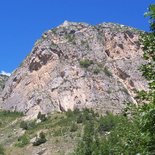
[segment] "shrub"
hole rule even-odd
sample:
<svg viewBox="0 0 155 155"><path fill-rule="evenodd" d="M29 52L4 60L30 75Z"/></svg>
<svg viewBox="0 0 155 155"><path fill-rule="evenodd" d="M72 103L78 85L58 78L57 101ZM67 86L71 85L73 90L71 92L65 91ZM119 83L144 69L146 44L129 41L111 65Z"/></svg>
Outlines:
<svg viewBox="0 0 155 155"><path fill-rule="evenodd" d="M106 115L108 116L100 117L99 121L99 125L98 129L100 133L108 131L110 131L119 123L120 119L120 117L119 116L115 116L111 114Z"/></svg>
<svg viewBox="0 0 155 155"><path fill-rule="evenodd" d="M82 68L87 68L91 65L93 64L93 60L85 59L84 60L80 60L79 64L80 62L80 66L84 67Z"/></svg>
<svg viewBox="0 0 155 155"><path fill-rule="evenodd" d="M33 121L28 122L22 121L20 124L20 128L23 128L21 129L27 130L32 129L36 127L36 123L34 119Z"/></svg>
<svg viewBox="0 0 155 155"><path fill-rule="evenodd" d="M41 114L41 112L39 112L37 116L37 119L40 119L41 121L42 122L47 120L47 118L45 114Z"/></svg>
<svg viewBox="0 0 155 155"><path fill-rule="evenodd" d="M77 131L78 127L79 126L75 123L73 123L70 128L70 132L74 132Z"/></svg>
<svg viewBox="0 0 155 155"><path fill-rule="evenodd" d="M84 46L88 49L89 49L89 45L87 41L81 40L81 45Z"/></svg>
<svg viewBox="0 0 155 155"><path fill-rule="evenodd" d="M20 128L24 129L25 130L29 129L28 128L28 123L24 121L23 120L20 124Z"/></svg>
<svg viewBox="0 0 155 155"><path fill-rule="evenodd" d="M94 111L90 109L85 108L83 111L83 115L84 121L87 120L85 121L93 120L95 118L94 115Z"/></svg>
<svg viewBox="0 0 155 155"><path fill-rule="evenodd" d="M28 124L28 131L30 129L34 129L36 126L36 121L34 119L32 122L31 120Z"/></svg>
<svg viewBox="0 0 155 155"><path fill-rule="evenodd" d="M77 123L83 123L84 118L82 114L80 114L77 118Z"/></svg>
<svg viewBox="0 0 155 155"><path fill-rule="evenodd" d="M76 109L73 110L75 111L73 111L75 115L77 115L81 112L80 111L77 107Z"/></svg>
<svg viewBox="0 0 155 155"><path fill-rule="evenodd" d="M66 34L65 38L70 42L74 44L76 44L75 39L75 35L73 34Z"/></svg>
<svg viewBox="0 0 155 155"><path fill-rule="evenodd" d="M95 74L99 74L101 70L101 68L97 67L93 70L94 75Z"/></svg>
<svg viewBox="0 0 155 155"><path fill-rule="evenodd" d="M107 75L109 77L113 76L112 75L112 74L108 69L106 66L103 71L104 71L105 75Z"/></svg>
<svg viewBox="0 0 155 155"><path fill-rule="evenodd" d="M47 141L45 137L45 135L42 131L39 135L39 138L38 136L36 140L33 144L33 146L38 146L46 142Z"/></svg>
<svg viewBox="0 0 155 155"><path fill-rule="evenodd" d="M28 144L29 144L30 140L27 134L25 134L21 136L18 138L18 142L14 145L18 147L23 147Z"/></svg>

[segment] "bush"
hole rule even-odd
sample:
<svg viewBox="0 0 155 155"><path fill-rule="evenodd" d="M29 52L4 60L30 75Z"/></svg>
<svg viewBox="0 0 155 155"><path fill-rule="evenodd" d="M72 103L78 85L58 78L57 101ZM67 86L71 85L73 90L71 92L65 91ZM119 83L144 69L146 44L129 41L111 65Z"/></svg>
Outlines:
<svg viewBox="0 0 155 155"><path fill-rule="evenodd" d="M37 119L40 119L41 121L42 122L47 120L47 118L45 114L41 114L41 112L39 112L37 116Z"/></svg>
<svg viewBox="0 0 155 155"><path fill-rule="evenodd" d="M84 119L83 115L81 113L77 118L77 123L83 123Z"/></svg>
<svg viewBox="0 0 155 155"><path fill-rule="evenodd" d="M28 124L28 129L34 129L36 126L36 121L34 119L32 122L31 120Z"/></svg>
<svg viewBox="0 0 155 155"><path fill-rule="evenodd" d="M28 144L29 144L30 140L27 134L25 134L21 136L18 138L18 142L14 145L18 147L23 147Z"/></svg>
<svg viewBox="0 0 155 155"><path fill-rule="evenodd" d="M121 117L112 115L113 114L108 114L107 116L101 117L100 117L99 121L99 125L98 130L100 133L110 131L115 127L116 127L116 126L120 121Z"/></svg>
<svg viewBox="0 0 155 155"><path fill-rule="evenodd" d="M101 68L97 67L93 70L94 75L95 74L99 74L101 72Z"/></svg>
<svg viewBox="0 0 155 155"><path fill-rule="evenodd" d="M73 110L75 111L73 111L75 115L77 115L81 112L80 111L77 107L76 109Z"/></svg>
<svg viewBox="0 0 155 155"><path fill-rule="evenodd" d="M24 121L23 120L20 124L20 128L24 129L25 130L29 129L28 128L28 123Z"/></svg>
<svg viewBox="0 0 155 155"><path fill-rule="evenodd" d="M33 121L28 122L22 121L20 124L20 128L23 128L21 129L27 130L32 129L36 127L36 123L35 120Z"/></svg>
<svg viewBox="0 0 155 155"><path fill-rule="evenodd" d="M39 138L38 136L36 140L33 144L33 146L38 146L46 142L47 141L45 137L45 135L42 131L39 135Z"/></svg>
<svg viewBox="0 0 155 155"><path fill-rule="evenodd" d="M70 128L70 132L74 132L77 131L78 127L79 126L75 123L73 123Z"/></svg>
<svg viewBox="0 0 155 155"><path fill-rule="evenodd" d="M112 75L112 74L108 69L106 66L103 71L104 71L105 75L107 75L109 77L113 76Z"/></svg>
<svg viewBox="0 0 155 155"><path fill-rule="evenodd" d="M65 38L70 42L75 45L76 44L75 39L75 35L73 34L66 34Z"/></svg>
<svg viewBox="0 0 155 155"><path fill-rule="evenodd" d="M93 64L93 60L85 59L84 60L80 60L79 64L80 62L80 66L85 67L83 68L88 68L89 66Z"/></svg>
<svg viewBox="0 0 155 155"><path fill-rule="evenodd" d="M87 121L95 119L94 112L92 109L88 109L86 107L83 111L83 115L84 121Z"/></svg>

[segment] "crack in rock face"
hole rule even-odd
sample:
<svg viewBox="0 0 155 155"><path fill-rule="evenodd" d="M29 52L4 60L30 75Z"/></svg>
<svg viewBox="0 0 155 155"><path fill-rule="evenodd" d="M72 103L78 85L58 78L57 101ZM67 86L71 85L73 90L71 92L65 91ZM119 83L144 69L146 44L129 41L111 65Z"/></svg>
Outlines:
<svg viewBox="0 0 155 155"><path fill-rule="evenodd" d="M94 26L84 23L66 22L54 29L50 30L43 34L41 39L36 42L32 51L23 62L21 66L11 75L5 85L0 97L0 106L2 109L15 111L21 111L30 116L34 116L38 114L39 111L43 113L48 113L56 111L67 111L68 109L75 110L73 109L91 108L103 114L107 112L120 113L127 103L131 102L136 104L135 95L135 90L143 90L147 89L147 83L140 73L138 69L144 62L142 55L143 53L139 41L139 37L140 31L133 28L122 25L110 23L104 23Z"/></svg>

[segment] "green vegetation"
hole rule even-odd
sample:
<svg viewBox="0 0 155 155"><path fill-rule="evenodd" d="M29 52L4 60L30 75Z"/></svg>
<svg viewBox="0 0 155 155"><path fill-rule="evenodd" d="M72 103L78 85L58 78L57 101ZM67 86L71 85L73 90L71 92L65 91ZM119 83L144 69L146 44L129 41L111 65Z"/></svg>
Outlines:
<svg viewBox="0 0 155 155"><path fill-rule="evenodd" d="M87 47L85 48L89 49L89 46L88 41L82 40L81 41L81 45Z"/></svg>
<svg viewBox="0 0 155 155"><path fill-rule="evenodd" d="M78 125L75 123L73 123L70 128L70 132L74 132L78 130Z"/></svg>
<svg viewBox="0 0 155 155"><path fill-rule="evenodd" d="M38 146L46 142L47 141L45 137L45 135L42 131L39 135L39 137L37 137L35 143L34 141L33 146Z"/></svg>
<svg viewBox="0 0 155 155"><path fill-rule="evenodd" d="M19 126L25 129L25 133L17 138L15 145L16 147L21 149L30 144L30 140L35 137L37 133L40 133L33 144L33 146L37 146L41 144L45 143L50 140L55 141L57 145L61 144L66 145L66 138L69 143L72 142L75 147L78 142L77 148L75 150L74 154L82 155L93 154L97 155L102 154L120 154L122 153L126 155L131 154L151 154L147 146L153 144L153 139L151 134L146 134L144 123L144 120L147 124L147 132L152 131L148 129L152 129L154 132L152 124L154 119L153 110L147 117L147 121L144 112L146 109L146 105L138 108L134 106L128 108L120 115L115 116L111 114L107 114L106 116L100 116L92 110L86 109L82 111L77 110L73 111L69 110L64 113L58 113L53 115L49 115L45 120L39 123L35 120L26 122L22 121ZM1 116L11 116L18 119L22 115L18 113L5 112L1 112ZM38 118L43 114L39 113ZM74 146L70 149L73 150ZM148 104L147 108L150 106Z"/></svg>
<svg viewBox="0 0 155 155"><path fill-rule="evenodd" d="M80 63L79 61L81 67L86 68L87 68L91 65L93 64L93 60L85 59L81 60L80 59Z"/></svg>
<svg viewBox="0 0 155 155"><path fill-rule="evenodd" d="M1 144L0 147L0 155L5 155L3 146Z"/></svg>
<svg viewBox="0 0 155 155"><path fill-rule="evenodd" d="M20 128L24 129L25 130L29 129L28 128L28 123L24 121L23 120L20 124Z"/></svg>
<svg viewBox="0 0 155 155"><path fill-rule="evenodd" d="M29 136L26 134L23 135L18 138L17 144L16 142L15 146L18 147L23 147L27 145L28 143L29 145L30 140Z"/></svg>
<svg viewBox="0 0 155 155"><path fill-rule="evenodd" d="M109 116L101 117L90 117L92 118L88 120L90 121L85 122L84 127L84 133L81 140L78 145L77 149L75 150L75 154L80 155L90 155L94 154L95 155L104 153L102 152L101 151L101 141L106 135L106 131L111 131L114 124L116 125L117 124L113 121L114 117L113 115L107 115ZM91 114L89 113L88 112L86 116L88 116Z"/></svg>
<svg viewBox="0 0 155 155"><path fill-rule="evenodd" d="M50 31L54 34L57 34L57 28L55 28Z"/></svg>
<svg viewBox="0 0 155 155"><path fill-rule="evenodd" d="M21 112L13 111L2 111L1 109L0 113L0 117L15 117L22 116L25 115Z"/></svg>
<svg viewBox="0 0 155 155"><path fill-rule="evenodd" d="M87 44L87 41L81 40L81 45L83 45Z"/></svg>
<svg viewBox="0 0 155 155"><path fill-rule="evenodd" d="M17 112L5 111L1 111L0 109L0 129L2 129L14 120L16 120L16 119L21 117L22 115L23 117L23 113Z"/></svg>
<svg viewBox="0 0 155 155"><path fill-rule="evenodd" d="M68 41L69 42L73 43L71 44L76 44L75 39L75 35L73 34L66 34L65 37Z"/></svg>
<svg viewBox="0 0 155 155"><path fill-rule="evenodd" d="M38 119L39 119L43 122L44 120L45 122L47 118L45 114L41 114L41 112L39 112L37 118Z"/></svg>
<svg viewBox="0 0 155 155"><path fill-rule="evenodd" d="M27 145L31 146L37 146L44 143L47 145L51 144L52 145L56 145L52 152L56 152L63 144L64 148L60 150L61 151L63 155L68 148L68 144L70 147L70 151L73 151L78 140L81 135L82 127L83 127L82 123L76 123L81 114L84 118L84 114L78 110L73 111L69 110L68 112L51 114L46 119L46 120L40 122L37 120L27 121L29 120L23 121L22 115L18 113L5 112L1 112L1 116L5 115L4 119L9 120L8 124L4 127L0 129L1 134L5 136L0 139L0 141L5 147L7 155L8 154L13 154L12 152L13 150L15 155L16 154L25 150ZM38 118L40 118L44 115L40 113L39 115L38 113ZM0 116L0 121L3 122L3 121ZM36 139L34 143L32 140L36 138ZM10 115L14 117L10 119ZM49 144L46 143L47 140ZM21 128L25 130L21 130L21 129ZM11 145L11 147L7 147ZM8 113L8 118L7 116Z"/></svg>
<svg viewBox="0 0 155 155"><path fill-rule="evenodd" d="M25 115L21 112L11 111L2 111L1 109L0 113L0 117L12 117L14 118Z"/></svg>
<svg viewBox="0 0 155 155"><path fill-rule="evenodd" d="M108 69L106 66L103 71L104 71L105 75L107 75L109 77L113 76L112 75L112 74Z"/></svg>
<svg viewBox="0 0 155 155"><path fill-rule="evenodd" d="M47 33L44 33L42 36L43 39L47 39Z"/></svg>
<svg viewBox="0 0 155 155"><path fill-rule="evenodd" d="M20 124L20 128L24 129L25 130L29 130L35 128L36 124L36 121L34 120L32 121L22 121Z"/></svg>
<svg viewBox="0 0 155 155"><path fill-rule="evenodd" d="M96 67L93 71L94 74L98 74L103 70L99 67Z"/></svg>
<svg viewBox="0 0 155 155"><path fill-rule="evenodd" d="M91 119L84 124L84 133L81 140L79 142L77 149L75 150L75 154L80 155L86 155L113 154L126 154L124 155L133 154L147 154L147 148L146 141L148 137L144 136L143 135L140 128L139 123L140 113L136 110L138 110L135 106L131 108L130 108L124 113L120 115L107 114L106 116L96 117L91 117ZM132 113L132 119L127 117L127 112ZM131 110L134 109L134 111Z"/></svg>

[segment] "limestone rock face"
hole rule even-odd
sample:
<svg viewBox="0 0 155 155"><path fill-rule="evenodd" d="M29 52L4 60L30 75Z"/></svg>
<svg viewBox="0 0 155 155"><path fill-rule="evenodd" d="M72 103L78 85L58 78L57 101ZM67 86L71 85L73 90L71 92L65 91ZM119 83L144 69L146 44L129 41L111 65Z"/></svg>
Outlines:
<svg viewBox="0 0 155 155"><path fill-rule="evenodd" d="M5 84L9 77L5 75L0 74L0 93L1 93L5 86Z"/></svg>
<svg viewBox="0 0 155 155"><path fill-rule="evenodd" d="M43 34L41 39L36 42L32 51L23 62L21 66L13 73L6 84L1 96L2 101L0 105L2 109L22 111L28 115L36 115L40 111L43 113L48 113L54 111L65 111L69 109L82 108L93 108L104 113L108 111L119 113L125 106L127 102L136 103L135 96L135 90L147 89L147 84L138 69L143 62L142 55L142 51L138 40L139 38L139 31L135 29L121 25L109 23L105 23L93 26L83 23L74 23L65 21L62 25Z"/></svg>

